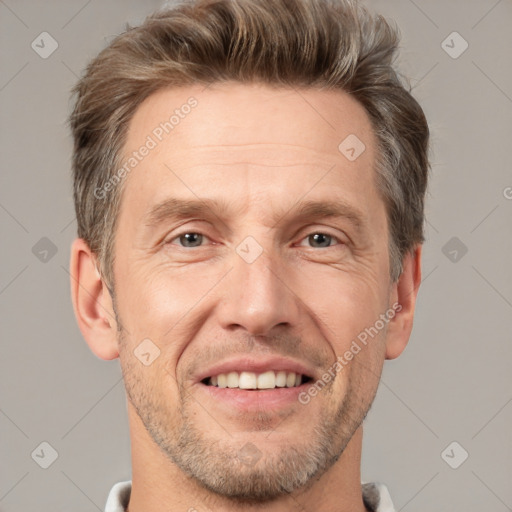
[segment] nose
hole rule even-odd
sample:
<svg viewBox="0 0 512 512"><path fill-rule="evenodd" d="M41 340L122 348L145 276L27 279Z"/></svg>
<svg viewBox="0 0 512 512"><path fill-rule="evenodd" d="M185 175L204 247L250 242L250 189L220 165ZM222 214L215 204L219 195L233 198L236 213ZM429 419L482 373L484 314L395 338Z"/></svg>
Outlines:
<svg viewBox="0 0 512 512"><path fill-rule="evenodd" d="M227 277L222 292L222 300L217 310L222 327L226 329L242 328L254 336L268 336L272 330L279 326L291 327L298 324L300 311L300 301L295 293L291 275L275 257L264 251L256 260L249 263L236 253L233 258L234 267Z"/></svg>

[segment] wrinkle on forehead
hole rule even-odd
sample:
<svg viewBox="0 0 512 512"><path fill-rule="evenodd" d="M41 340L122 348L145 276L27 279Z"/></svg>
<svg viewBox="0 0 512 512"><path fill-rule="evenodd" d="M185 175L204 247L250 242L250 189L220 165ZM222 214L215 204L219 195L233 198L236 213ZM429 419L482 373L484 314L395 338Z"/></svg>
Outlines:
<svg viewBox="0 0 512 512"><path fill-rule="evenodd" d="M343 91L325 91L310 89L298 92L294 89L276 89L261 85L227 83L205 90L195 86L160 90L149 96L138 108L131 121L126 148L136 148L153 129L191 96L196 98L197 104L166 137L163 144L178 150L184 146L193 150L202 146L215 145L219 147L279 145L283 148L297 143L303 147L335 153L340 142L352 132L361 138L372 138L372 125L365 108L355 99ZM373 145L371 140L364 140L367 148Z"/></svg>
<svg viewBox="0 0 512 512"><path fill-rule="evenodd" d="M137 148L165 116L193 95L199 103L137 166L129 175L124 200L130 203L129 211L140 218L145 210L162 200L177 193L192 197L237 197L263 210L284 202L296 202L304 196L332 198L338 196L353 204L359 204L368 211L377 208L379 200L374 189L374 135L364 107L347 94L340 91L311 91L276 90L229 83L213 90L202 90L193 87L160 91L149 96L134 115L125 148L127 152ZM337 148L349 134L354 134L364 142L366 149L355 161L349 161Z"/></svg>
<svg viewBox="0 0 512 512"><path fill-rule="evenodd" d="M311 166L319 169L339 164L341 155L331 154L306 146L291 144L269 143L254 143L247 144L197 145L174 151L172 160L176 163L176 169L194 168L198 165L210 164L225 165L249 165L269 167L280 167ZM172 162L167 163L172 167Z"/></svg>

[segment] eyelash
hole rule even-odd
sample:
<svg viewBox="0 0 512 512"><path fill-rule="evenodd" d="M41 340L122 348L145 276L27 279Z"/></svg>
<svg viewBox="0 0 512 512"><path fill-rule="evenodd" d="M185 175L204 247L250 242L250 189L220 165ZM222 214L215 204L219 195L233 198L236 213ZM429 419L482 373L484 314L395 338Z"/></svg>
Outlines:
<svg viewBox="0 0 512 512"><path fill-rule="evenodd" d="M329 233L325 231L320 231L316 230L318 231L313 231L303 237L302 237L301 241L306 239L313 235L318 234L324 235L329 237L334 240L339 244L330 245L326 247L322 247L319 249L326 249L340 244L345 245L346 244L336 236ZM187 234L194 234L202 236L207 239L209 239L209 237L198 231L187 230L177 234L171 239L166 242L165 241L165 245L171 244L172 245L178 245L176 244L172 244L173 241L178 239ZM202 245L195 247L187 247L179 245L177 246L183 249L193 249L198 247L202 247ZM316 247L309 247L315 249L315 248Z"/></svg>

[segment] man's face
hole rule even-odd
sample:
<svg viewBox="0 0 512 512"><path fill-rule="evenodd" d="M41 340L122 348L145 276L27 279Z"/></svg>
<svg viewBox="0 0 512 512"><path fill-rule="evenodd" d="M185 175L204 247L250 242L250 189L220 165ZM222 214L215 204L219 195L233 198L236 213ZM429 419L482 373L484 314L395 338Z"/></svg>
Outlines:
<svg viewBox="0 0 512 512"><path fill-rule="evenodd" d="M334 365L363 331L371 327L389 309L392 287L389 276L388 228L384 203L377 191L375 171L376 142L364 108L343 92L283 89L232 83L161 91L149 97L134 114L125 147L127 159L151 138L156 144L126 178L116 235L114 268L117 318L120 329L120 358L129 401L154 442L181 469L218 494L245 499L269 499L302 486L334 464L361 423L374 398L384 358L386 328L380 329L348 364ZM156 128L193 96L197 101L167 135ZM342 152L338 147L351 134L366 146L354 161L350 147ZM329 369L336 376L323 383L314 397L307 392Z"/></svg>

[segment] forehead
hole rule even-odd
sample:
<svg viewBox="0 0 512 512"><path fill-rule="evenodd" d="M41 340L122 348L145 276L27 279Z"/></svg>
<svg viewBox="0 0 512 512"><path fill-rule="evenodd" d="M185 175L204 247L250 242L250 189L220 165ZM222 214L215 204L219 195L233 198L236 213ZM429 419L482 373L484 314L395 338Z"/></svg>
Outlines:
<svg viewBox="0 0 512 512"><path fill-rule="evenodd" d="M360 200L361 194L376 200L374 181L375 139L367 113L357 101L342 91L308 89L278 88L260 84L223 83L210 85L163 89L151 95L139 107L131 120L124 149L124 160L132 159L135 164L128 173L122 204L134 205L140 215L169 196L207 197L212 189L243 201L276 203L287 197L294 202L307 192L318 196L329 195L334 199L341 194L354 201Z"/></svg>
<svg viewBox="0 0 512 512"><path fill-rule="evenodd" d="M163 145L179 147L183 144L193 147L212 145L224 146L265 143L302 145L313 150L331 152L346 136L353 134L371 139L372 131L368 116L363 106L347 93L337 90L304 89L287 87L279 88L262 84L242 84L234 82L214 83L207 87L197 85L185 87L162 89L152 94L139 106L132 119L129 127L126 148L135 147L148 135L152 134L159 146ZM372 146L372 140L364 140L366 146ZM284 124L287 130L282 130Z"/></svg>

